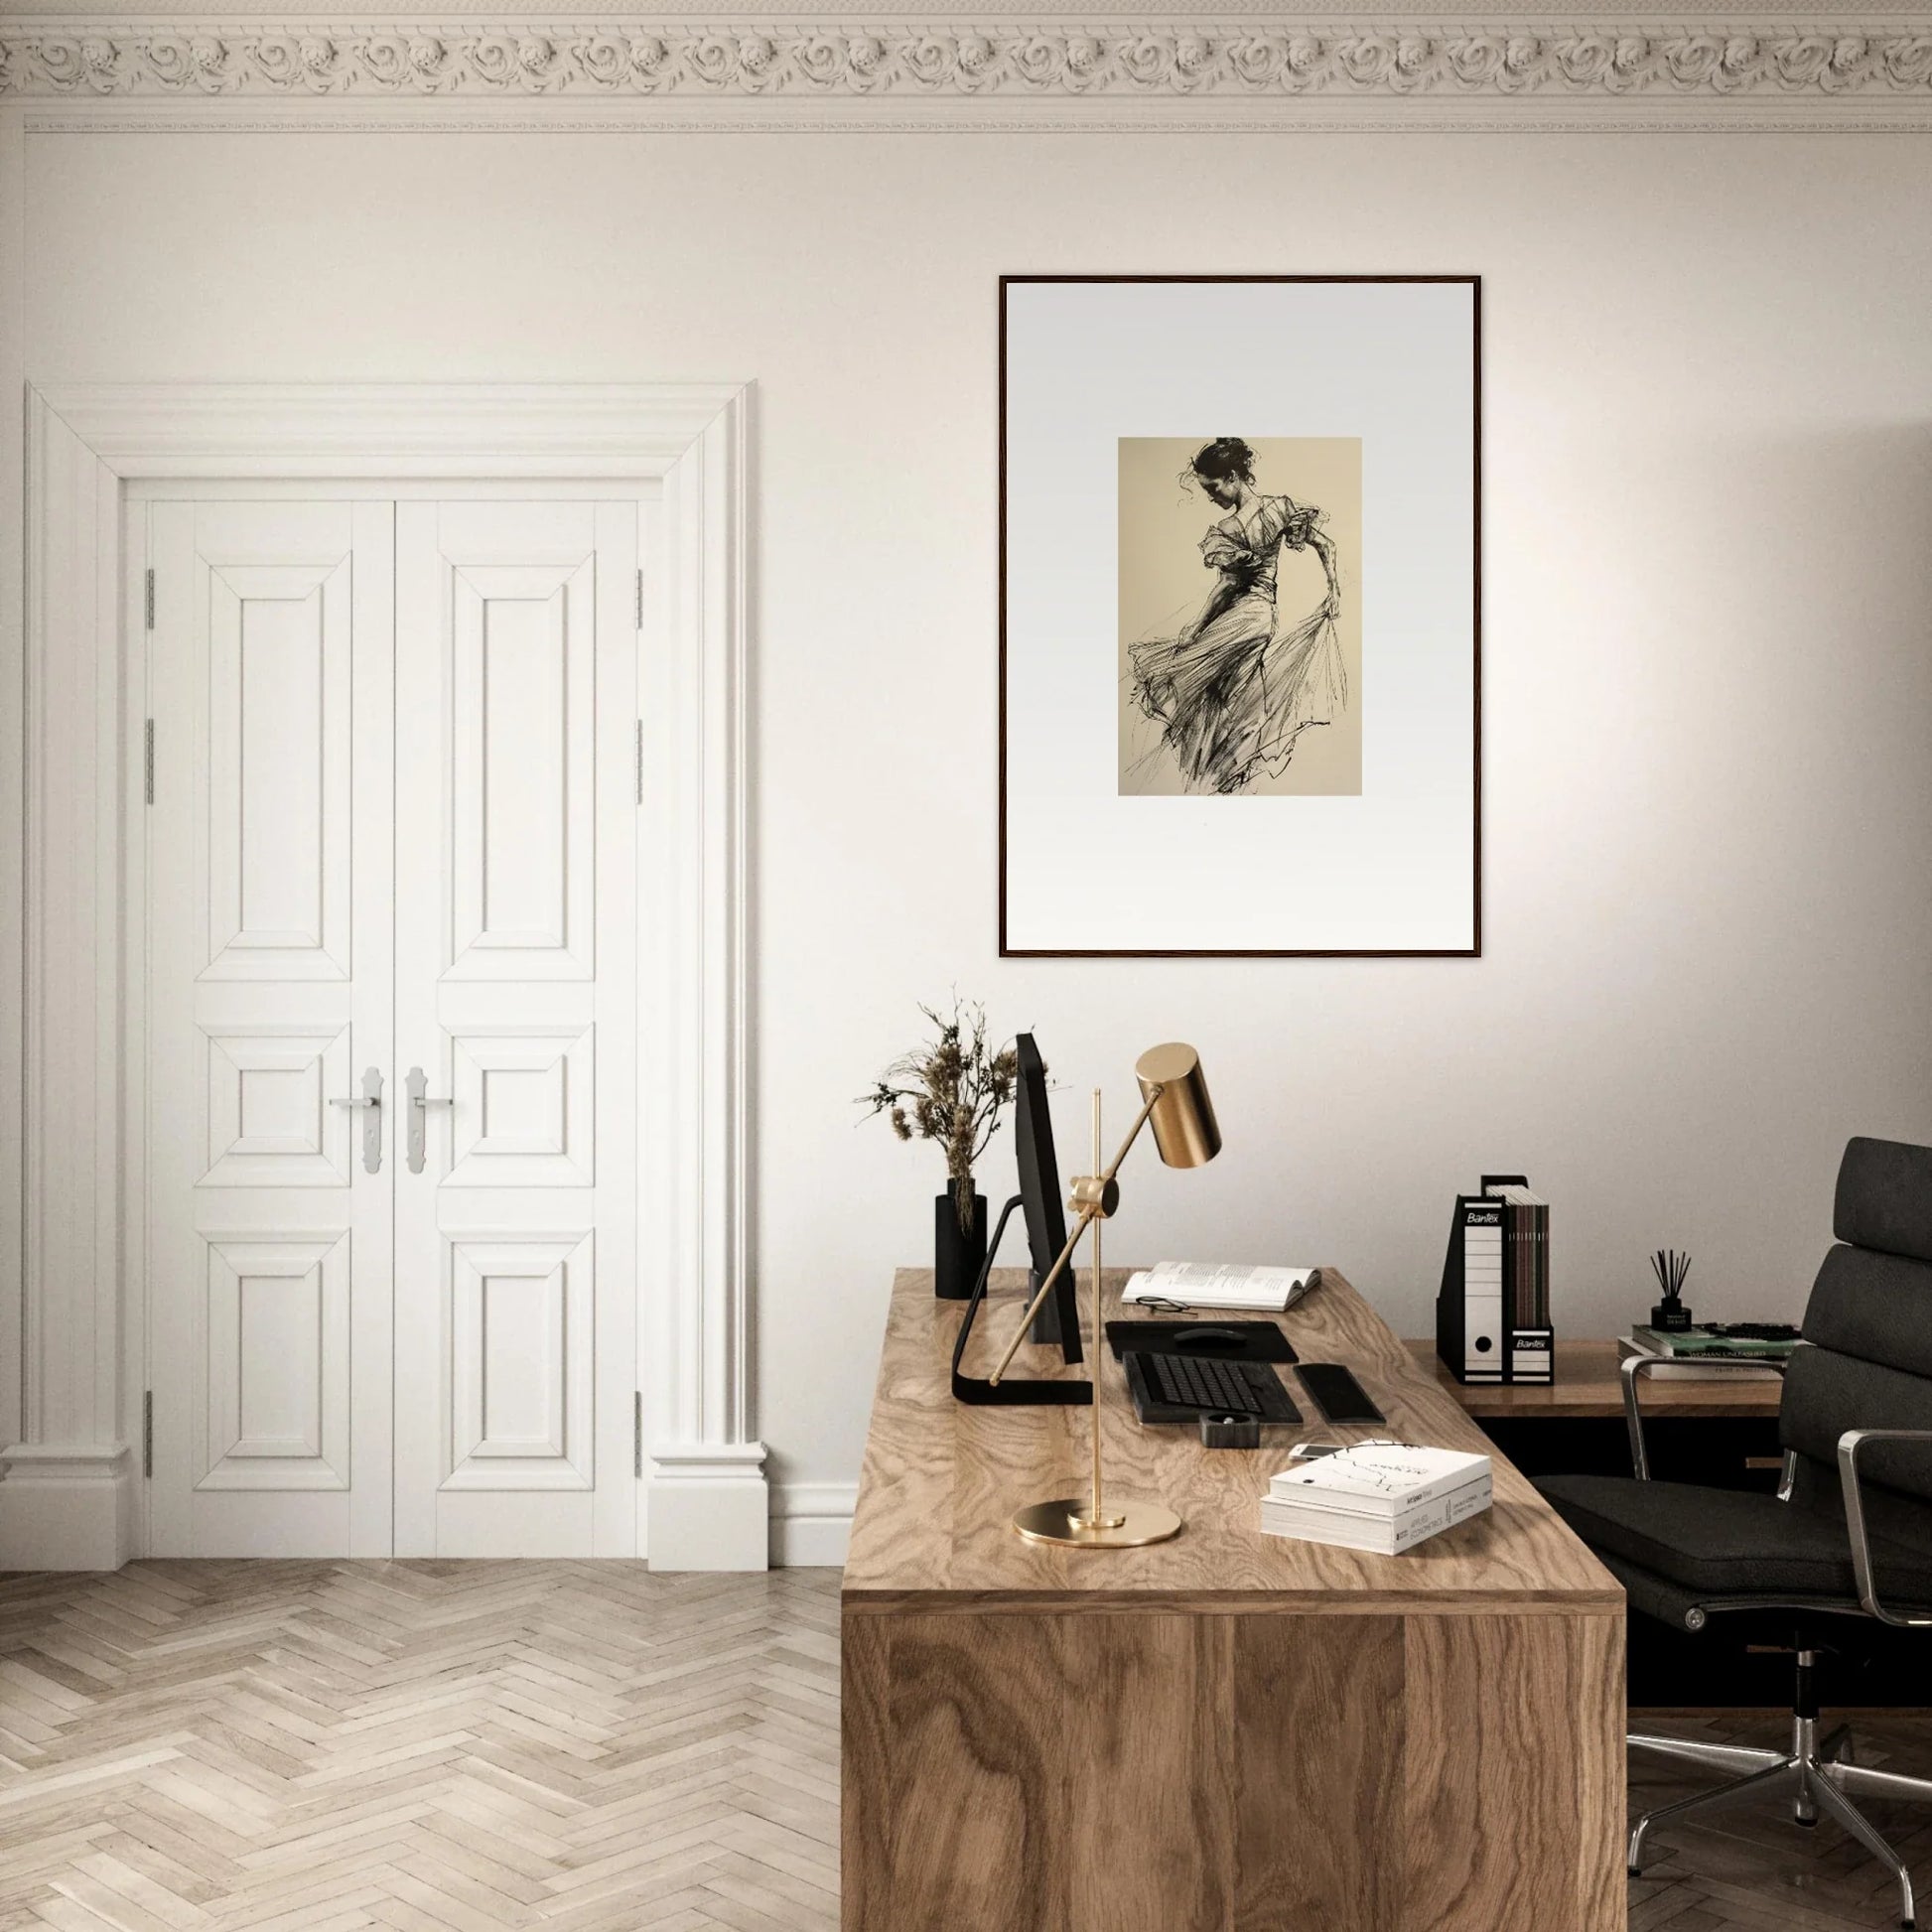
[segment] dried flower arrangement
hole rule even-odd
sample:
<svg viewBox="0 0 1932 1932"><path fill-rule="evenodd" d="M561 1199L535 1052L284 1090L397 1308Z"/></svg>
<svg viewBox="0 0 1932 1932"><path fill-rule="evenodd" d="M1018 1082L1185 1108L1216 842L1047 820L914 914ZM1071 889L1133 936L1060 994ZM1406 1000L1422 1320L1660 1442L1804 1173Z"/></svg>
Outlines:
<svg viewBox="0 0 1932 1932"><path fill-rule="evenodd" d="M1012 1045L990 1050L984 1006L960 1001L956 995L950 1019L923 1005L919 1010L935 1028L935 1039L910 1049L885 1069L871 1092L858 1100L872 1115L887 1112L896 1135L902 1140L926 1139L942 1145L961 1230L970 1233L974 1220L974 1166L998 1130L1001 1113L1014 1097L1018 1061Z"/></svg>

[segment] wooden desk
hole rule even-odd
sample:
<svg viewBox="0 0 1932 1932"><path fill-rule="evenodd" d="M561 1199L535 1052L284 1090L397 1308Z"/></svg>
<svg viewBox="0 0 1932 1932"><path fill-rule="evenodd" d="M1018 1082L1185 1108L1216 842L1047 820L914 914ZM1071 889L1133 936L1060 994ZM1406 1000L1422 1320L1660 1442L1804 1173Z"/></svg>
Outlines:
<svg viewBox="0 0 1932 1932"><path fill-rule="evenodd" d="M843 1927L852 1932L1605 1932L1624 1923L1623 1600L1620 1588L1511 1465L1497 1458L1493 1510L1397 1559L1261 1536L1257 1501L1297 1435L1259 1451L1209 1451L1180 1430L1143 1430L1109 1358L1101 1408L1108 1477L1123 1492L1164 1499L1187 1524L1174 1542L1125 1553L1025 1544L1007 1525L1016 1506L1081 1490L1087 1465L1087 1409L966 1408L951 1400L947 1368L961 1306L934 1302L928 1273L902 1270L896 1279L843 1591ZM1402 1437L1441 1446L1491 1449L1470 1421L1337 1273L1324 1270L1324 1287L1282 1321L1304 1359L1347 1360ZM973 1364L983 1374L1018 1315L1019 1274L1002 1270Z"/></svg>
<svg viewBox="0 0 1932 1932"><path fill-rule="evenodd" d="M1480 1418L1623 1419L1624 1411L1617 1342L1607 1339L1558 1340L1555 1349L1555 1383L1544 1387L1459 1384L1440 1360L1433 1339L1414 1338L1406 1343L1425 1369L1470 1415ZM1645 1416L1729 1419L1776 1418L1782 1386L1780 1381L1733 1375L1704 1380L1683 1380L1654 1374L1644 1379L1640 1395Z"/></svg>

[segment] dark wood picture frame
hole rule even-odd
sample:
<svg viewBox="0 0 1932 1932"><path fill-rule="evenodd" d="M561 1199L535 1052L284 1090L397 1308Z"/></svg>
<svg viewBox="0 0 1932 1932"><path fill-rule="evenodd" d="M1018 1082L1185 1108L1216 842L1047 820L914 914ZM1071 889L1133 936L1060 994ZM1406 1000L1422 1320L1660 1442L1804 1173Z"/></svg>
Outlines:
<svg viewBox="0 0 1932 1932"><path fill-rule="evenodd" d="M1480 274L1348 275L1211 274L1067 274L1002 275L999 279L998 412L998 556L999 588L998 748L999 955L1014 958L1478 958L1482 952L1481 732L1482 499L1482 315ZM1471 728L1472 817L1471 834L1472 913L1470 945L1456 948L1018 948L1009 943L1007 908L1008 814L1008 291L1012 286L1039 284L1170 285L1301 284L1467 285L1472 299L1472 655Z"/></svg>

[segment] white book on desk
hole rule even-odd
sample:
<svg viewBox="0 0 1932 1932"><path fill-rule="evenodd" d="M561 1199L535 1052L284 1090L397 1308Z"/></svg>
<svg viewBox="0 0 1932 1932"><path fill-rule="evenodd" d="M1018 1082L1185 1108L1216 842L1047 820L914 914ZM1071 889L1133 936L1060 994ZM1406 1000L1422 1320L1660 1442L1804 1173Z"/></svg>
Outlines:
<svg viewBox="0 0 1932 1932"><path fill-rule="evenodd" d="M1266 1534L1396 1556L1490 1508L1492 1499L1492 1478L1486 1466L1452 1488L1393 1514L1310 1502L1269 1493L1261 1502L1261 1528Z"/></svg>
<svg viewBox="0 0 1932 1932"><path fill-rule="evenodd" d="M1316 1273L1314 1269L1260 1265L1251 1266L1163 1262L1152 1269L1132 1274L1122 1296L1124 1304L1171 1303L1183 1307L1241 1310L1259 1312L1284 1312L1307 1293Z"/></svg>
<svg viewBox="0 0 1932 1932"><path fill-rule="evenodd" d="M1271 1477L1270 1498L1392 1518L1454 1491L1477 1479L1487 1481L1491 1475L1490 1458L1485 1454L1390 1443L1356 1444L1334 1454L1298 1461Z"/></svg>

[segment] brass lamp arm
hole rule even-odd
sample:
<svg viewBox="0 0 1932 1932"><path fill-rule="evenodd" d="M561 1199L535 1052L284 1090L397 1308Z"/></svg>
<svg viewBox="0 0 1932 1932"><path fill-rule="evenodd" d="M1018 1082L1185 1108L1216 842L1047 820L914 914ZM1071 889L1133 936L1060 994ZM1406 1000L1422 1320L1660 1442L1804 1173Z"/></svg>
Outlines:
<svg viewBox="0 0 1932 1932"><path fill-rule="evenodd" d="M1109 1197L1120 1168L1165 1090L1157 1084L1146 1096L1145 1103L1105 1173L1095 1178L1091 1186L1095 1199L1080 1205L1076 1223L1029 1307L997 1367L988 1378L990 1385L998 1385L1051 1289L1065 1270L1081 1238L1092 1222L1111 1213L1113 1204ZM1075 1181L1076 1202L1084 1184L1080 1178ZM1096 1335L1095 1346L1098 1351L1101 1338Z"/></svg>

